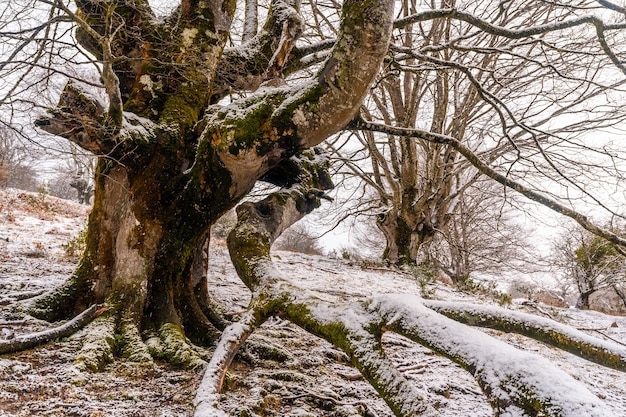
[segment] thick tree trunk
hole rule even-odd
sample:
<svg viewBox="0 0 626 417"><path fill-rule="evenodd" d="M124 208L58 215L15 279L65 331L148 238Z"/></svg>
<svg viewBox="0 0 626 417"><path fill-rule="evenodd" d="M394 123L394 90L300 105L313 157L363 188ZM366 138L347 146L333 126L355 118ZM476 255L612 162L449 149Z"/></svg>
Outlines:
<svg viewBox="0 0 626 417"><path fill-rule="evenodd" d="M435 236L436 231L428 222L424 221L411 225L402 214L391 210L378 218L377 225L385 237L386 241L386 247L382 258L394 264L415 264L425 259L425 254L424 247L428 245L432 241Z"/></svg>
<svg viewBox="0 0 626 417"><path fill-rule="evenodd" d="M36 315L51 320L67 318L96 303L107 303L110 308L105 316L113 322L113 332L133 334L132 340L110 348L131 356L140 340L137 335L156 334L160 340L156 356L162 355L173 361L188 365L198 359L193 355L186 357L171 357L167 344L175 340L180 344L186 344L186 336L196 343L209 344L220 334L206 314L212 311L208 298L206 278L202 279L203 255L210 225L227 208L235 203L226 197L203 213L181 201L173 200L167 192L176 186L176 175L167 168L167 163L155 152L146 165L133 168L101 159L96 178L96 197L88 225L86 249L76 273L63 288L38 300L32 311ZM220 328L225 324L214 314L212 318ZM98 366L90 363L89 367L99 367L102 363L98 360Z"/></svg>
<svg viewBox="0 0 626 417"><path fill-rule="evenodd" d="M210 343L225 322L216 317L207 294L207 280L202 275L204 247L210 227L225 211L235 206L262 177L282 184L297 182L298 170L291 172L288 158L316 145L347 125L357 112L383 60L391 34L394 2L390 0L361 1L347 0L343 3L342 21L336 44L321 71L307 83L266 88L224 106L209 104L248 76L253 75L255 87L263 81L279 78L301 29L297 0L273 0L264 29L244 46L245 54L223 53L237 1L221 0L207 2L183 1L168 19L156 20L148 3L125 0L117 2L77 1L81 19L77 20L79 44L102 62L102 79L109 101L108 109L69 82L56 108L35 123L44 130L67 139L100 156L95 182L95 201L88 225L86 250L76 273L61 289L38 300L31 311L42 318L57 319L75 314L92 304L106 302L110 309L92 323L81 361L88 368L99 368L117 352L136 361L159 357L191 367L202 363L186 337L198 343ZM237 68L253 68L254 74L241 74ZM228 76L217 69L231 69Z"/></svg>

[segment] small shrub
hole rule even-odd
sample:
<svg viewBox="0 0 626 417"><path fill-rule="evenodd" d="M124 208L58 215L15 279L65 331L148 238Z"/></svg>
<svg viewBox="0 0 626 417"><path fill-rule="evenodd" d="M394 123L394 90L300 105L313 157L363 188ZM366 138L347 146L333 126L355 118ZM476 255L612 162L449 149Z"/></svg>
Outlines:
<svg viewBox="0 0 626 417"><path fill-rule="evenodd" d="M31 208L41 212L47 212L52 210L49 204L46 200L47 195L45 192L45 188L40 188L38 194L26 194L25 199L26 202Z"/></svg>
<svg viewBox="0 0 626 417"><path fill-rule="evenodd" d="M428 299L433 297L435 292L434 284L436 283L437 279L436 271L428 261L424 261L416 264L408 264L409 271L416 279L420 287L421 296Z"/></svg>
<svg viewBox="0 0 626 417"><path fill-rule="evenodd" d="M45 258L47 254L47 253L43 244L39 242L36 242L33 248L28 251L22 253L23 256L31 258Z"/></svg>
<svg viewBox="0 0 626 417"><path fill-rule="evenodd" d="M78 235L70 239L67 243L63 245L66 257L71 259L75 259L81 256L86 246L86 241L87 229L83 228L78 234Z"/></svg>
<svg viewBox="0 0 626 417"><path fill-rule="evenodd" d="M496 282L492 281L487 281L481 282L473 280L470 276L464 276L459 279L457 283L457 289L465 292L489 297L495 301L501 306L510 304L512 301L512 296L509 294L498 290Z"/></svg>

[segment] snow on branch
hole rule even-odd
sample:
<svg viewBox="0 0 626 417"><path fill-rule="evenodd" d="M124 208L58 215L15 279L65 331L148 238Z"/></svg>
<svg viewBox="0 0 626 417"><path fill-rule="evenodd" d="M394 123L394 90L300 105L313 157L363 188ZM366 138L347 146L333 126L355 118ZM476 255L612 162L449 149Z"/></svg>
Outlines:
<svg viewBox="0 0 626 417"><path fill-rule="evenodd" d="M103 105L94 97L70 81L66 85L60 97L57 107L49 110L47 115L40 116L34 123L37 127L51 134L65 138L86 150L96 155L107 155L126 144L141 142L146 143L156 138L159 127L153 122L129 112L122 112L123 120L120 126L108 124L108 116Z"/></svg>
<svg viewBox="0 0 626 417"><path fill-rule="evenodd" d="M195 410L194 417L220 417L228 415L219 409L220 392L228 369L239 349L248 337L264 320L258 316L254 308L252 308L242 315L241 319L227 327L222 334L217 346L207 367L201 383L197 391L194 403ZM254 300L251 304L255 305Z"/></svg>
<svg viewBox="0 0 626 417"><path fill-rule="evenodd" d="M549 344L593 362L622 371L626 371L626 348L619 344L599 339L550 319L520 312L512 311L492 306L486 306L463 303L458 303L424 300L423 304L439 313L462 323L510 332L518 333Z"/></svg>
<svg viewBox="0 0 626 417"><path fill-rule="evenodd" d="M618 417L603 402L565 372L556 368L545 358L519 350L484 333L450 319L424 306L419 297L410 295L396 295L376 297L370 308L379 312L387 322L387 328L432 349L456 362L474 375L498 415L516 415L535 416L539 412L551 417Z"/></svg>
<svg viewBox="0 0 626 417"><path fill-rule="evenodd" d="M417 13L395 21L394 28L403 28L411 24L435 19L446 18L451 18L464 21L490 34L515 39L520 39L528 37L566 29L588 24L596 26L600 25L607 30L617 30L626 28L626 24L620 24L606 25L602 20L595 16L591 15L587 15L558 22L540 25L519 29L511 29L493 24L470 13L467 13L454 8L433 10Z"/></svg>
<svg viewBox="0 0 626 417"><path fill-rule="evenodd" d="M257 34L257 1L246 1L246 17L244 31L243 43L235 47L225 49L223 54L213 82L213 98L214 102L232 90L257 90L262 83L274 78L281 76L286 59L302 31L302 21L298 11L298 6L295 1L273 0L266 21L261 30Z"/></svg>

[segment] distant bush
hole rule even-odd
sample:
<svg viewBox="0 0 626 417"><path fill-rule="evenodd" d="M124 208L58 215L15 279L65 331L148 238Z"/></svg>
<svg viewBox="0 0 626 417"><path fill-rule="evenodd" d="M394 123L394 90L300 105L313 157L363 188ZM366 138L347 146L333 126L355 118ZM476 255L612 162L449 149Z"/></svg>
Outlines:
<svg viewBox="0 0 626 417"><path fill-rule="evenodd" d="M38 181L36 172L33 168L27 165L19 164L13 164L3 163L0 169L0 187L9 187L29 191L37 191L40 185Z"/></svg>
<svg viewBox="0 0 626 417"><path fill-rule="evenodd" d="M312 231L304 224L300 223L296 223L286 230L276 242L274 243L273 248L280 250L296 252L314 255L323 255L324 251L317 238L314 236Z"/></svg>
<svg viewBox="0 0 626 417"><path fill-rule="evenodd" d="M7 180L9 175L9 168L8 164L5 163L0 161L0 186L1 186L6 183Z"/></svg>
<svg viewBox="0 0 626 417"><path fill-rule="evenodd" d="M497 283L494 281L477 281L468 276L464 276L459 279L457 283L457 289L464 292L488 297L502 305L507 305L512 303L512 296L505 292L500 291L497 287Z"/></svg>
<svg viewBox="0 0 626 417"><path fill-rule="evenodd" d="M211 228L211 237L217 239L221 240L225 240L230 232L236 224L237 218L235 210L229 210L219 219L216 222Z"/></svg>

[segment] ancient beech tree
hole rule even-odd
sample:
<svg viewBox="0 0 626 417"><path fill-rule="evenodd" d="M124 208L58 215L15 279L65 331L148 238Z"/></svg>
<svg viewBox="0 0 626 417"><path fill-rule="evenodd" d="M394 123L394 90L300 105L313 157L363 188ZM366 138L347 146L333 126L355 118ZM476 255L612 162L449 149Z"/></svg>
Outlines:
<svg viewBox="0 0 626 417"><path fill-rule="evenodd" d="M104 336L121 330L120 348L124 355L139 361L151 357L139 334L147 330L156 335L147 344L173 361L189 365L198 359L187 346L186 338L208 344L219 334L209 317L205 277L194 274L197 249L202 246L211 225L245 196L260 177L283 186L296 180L283 164L294 154L316 145L346 125L354 116L382 62L390 36L393 13L393 1L345 2L341 31L330 57L314 79L291 86L281 81L283 68L302 29L296 2L274 1L264 28L241 47L248 62L242 62L241 50L224 50L236 5L234 1L184 1L166 18L158 21L146 1L78 1L74 12L62 2L55 3L77 24L76 41L102 64L101 78L109 100L106 107L71 82L65 86L57 107L36 121L38 128L67 139L100 156L97 168L93 211L90 216L86 251L73 277L58 291L38 301L32 311L49 320L74 315L92 304L106 301L110 308L100 322ZM224 86L256 83L257 92L227 105L214 105L229 89ZM87 367L98 367L108 343L101 336L85 347L99 352L98 356L84 355Z"/></svg>
<svg viewBox="0 0 626 417"><path fill-rule="evenodd" d="M12 75L15 88L4 90L0 103L18 106L20 88L34 69L46 66L57 76L72 76L68 70L51 64L63 56L66 63L96 62L106 98L103 102L76 81L66 82L56 106L35 120L37 128L70 141L98 156L94 200L87 231L87 247L75 272L62 287L30 303L28 313L53 321L77 316L62 328L20 339L18 344L0 341L0 352L15 351L60 336L92 319L77 365L85 369L99 369L116 354L138 362L149 362L155 357L194 368L206 365L193 344L210 345L218 340L196 400L196 416L220 415L219 392L227 368L246 337L271 316L281 316L340 347L398 416L433 415L437 413L386 356L380 340L385 331L397 332L450 358L475 375L498 415L609 416L612 412L597 398L562 372L550 369L537 378L532 374L551 368L542 358L511 352L512 348L444 317L524 333L616 369L626 369L626 354L621 346L582 336L568 329L499 310L480 311L464 306L424 304L417 298L386 296L345 305L326 303L284 279L273 266L269 254L272 243L288 227L318 206L332 184L327 172L327 159L314 147L338 131L348 128L381 132L435 143L460 155L487 176L578 221L590 230L623 246L624 239L591 223L587 218L495 170L451 135L377 124L358 116L360 107L386 58L394 26L425 20L458 19L472 24L477 30L522 38L582 25L595 26L605 53L612 53L603 34L621 28L591 16L516 31L497 26L456 9L422 10L393 23L395 0L345 0L341 6L341 18L333 38L318 43L302 42L304 24L299 0L272 0L262 28L257 29L257 1L184 0L164 17L157 17L147 0L31 0L34 6L47 6L47 20L41 24L2 23L2 34L15 46L0 67ZM203 266L204 248L211 226L222 214L239 203L260 179L282 188L259 202L238 205L238 222L227 242L237 273L253 294L248 310L237 323L227 325L215 312L207 292L208 282ZM245 3L246 16L241 44L227 47L238 3ZM78 47L73 56L65 50L73 45L62 25L72 22ZM17 0L7 10L26 14ZM474 354L481 349L489 352L488 356Z"/></svg>

